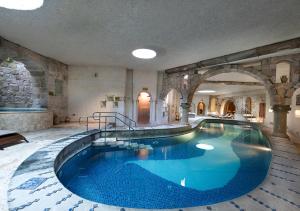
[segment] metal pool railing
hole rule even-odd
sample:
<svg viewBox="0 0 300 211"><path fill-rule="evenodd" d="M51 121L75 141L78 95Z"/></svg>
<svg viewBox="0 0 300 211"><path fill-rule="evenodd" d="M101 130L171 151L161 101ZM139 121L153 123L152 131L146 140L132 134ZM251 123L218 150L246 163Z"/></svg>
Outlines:
<svg viewBox="0 0 300 211"><path fill-rule="evenodd" d="M117 123L120 122L125 126L128 127L128 131L129 131L131 135L131 131L134 131L134 127L136 127L136 122L128 117L120 113L116 112L94 112L92 116L83 116L79 118L79 123L82 124L83 120L85 120L86 128L87 132L89 129L89 120L91 119L97 122L99 131L104 132L105 134L105 138L106 140L107 132L111 132L106 130L108 129L107 127L109 123L113 123L114 125L115 131L116 133L117 129ZM101 124L104 123L104 128L101 128ZM112 120L112 121L109 120L113 119ZM116 134L117 137L117 134L115 133Z"/></svg>

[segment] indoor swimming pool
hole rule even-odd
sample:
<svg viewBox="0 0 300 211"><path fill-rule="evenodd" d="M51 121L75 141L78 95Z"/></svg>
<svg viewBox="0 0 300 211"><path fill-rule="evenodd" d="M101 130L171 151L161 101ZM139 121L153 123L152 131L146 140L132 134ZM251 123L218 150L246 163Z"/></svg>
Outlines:
<svg viewBox="0 0 300 211"><path fill-rule="evenodd" d="M58 178L67 189L85 199L109 205L133 208L161 209L170 208L182 208L213 204L238 197L252 190L262 183L268 171L271 160L271 149L268 141L256 126L249 124L241 124L218 120L219 121L204 121L192 132L177 136L126 141L119 145L107 147L101 147L91 146L83 150L65 162L57 172Z"/></svg>

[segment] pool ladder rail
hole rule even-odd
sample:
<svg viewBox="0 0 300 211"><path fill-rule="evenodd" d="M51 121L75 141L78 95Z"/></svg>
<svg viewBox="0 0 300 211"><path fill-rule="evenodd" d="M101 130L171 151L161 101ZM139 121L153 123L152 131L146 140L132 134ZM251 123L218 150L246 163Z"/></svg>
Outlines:
<svg viewBox="0 0 300 211"><path fill-rule="evenodd" d="M98 129L101 133L101 137L103 135L105 136L99 139L103 138L104 139L104 143L108 142L112 142L112 140L118 141L117 134L117 127L119 122L128 129L129 133L129 140L131 140L132 131L133 131L136 126L136 122L130 118L120 113L116 112L94 112L92 116L83 116L79 118L79 124L81 124L84 122L86 127L86 131L89 131L90 125L88 124L92 123L89 121L92 120L94 124L96 122L98 125ZM115 137L107 137L107 133L112 132L112 128L114 128L115 133ZM104 127L101 127L101 124L104 124Z"/></svg>

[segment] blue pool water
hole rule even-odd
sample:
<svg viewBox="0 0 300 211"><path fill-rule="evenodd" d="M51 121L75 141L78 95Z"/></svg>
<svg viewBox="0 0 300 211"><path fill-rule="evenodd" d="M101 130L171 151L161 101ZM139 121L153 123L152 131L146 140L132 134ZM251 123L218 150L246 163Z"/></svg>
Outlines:
<svg viewBox="0 0 300 211"><path fill-rule="evenodd" d="M153 150L131 150L116 148L112 149L97 147L89 147L66 162L58 172L58 176L62 183L71 191L84 198L101 203L123 207L156 209L171 208L180 208L206 205L232 199L250 191L262 182L267 173L271 158L271 152L267 141L262 135L260 131L250 126L205 122L192 132L187 134L168 138L144 139L137 142L152 146ZM203 149L202 145L209 148Z"/></svg>

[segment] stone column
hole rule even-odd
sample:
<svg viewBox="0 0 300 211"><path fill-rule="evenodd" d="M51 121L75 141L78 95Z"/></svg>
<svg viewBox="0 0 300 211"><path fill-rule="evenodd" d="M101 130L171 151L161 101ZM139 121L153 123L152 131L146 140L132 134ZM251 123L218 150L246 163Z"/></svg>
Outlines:
<svg viewBox="0 0 300 211"><path fill-rule="evenodd" d="M125 115L129 117L129 118L133 118L134 109L133 92L133 69L126 69L126 74L125 91L125 97L124 99L125 103L124 107L125 113Z"/></svg>
<svg viewBox="0 0 300 211"><path fill-rule="evenodd" d="M191 104L187 103L181 103L182 110L181 123L184 124L189 124L188 119L189 110L191 106Z"/></svg>
<svg viewBox="0 0 300 211"><path fill-rule="evenodd" d="M273 133L272 135L276 137L287 138L289 138L287 134L287 114L291 109L292 108L288 105L274 105L273 108L274 118Z"/></svg>

